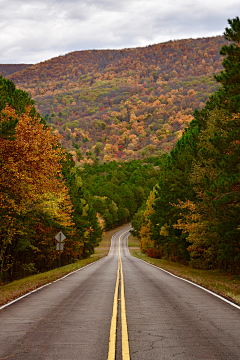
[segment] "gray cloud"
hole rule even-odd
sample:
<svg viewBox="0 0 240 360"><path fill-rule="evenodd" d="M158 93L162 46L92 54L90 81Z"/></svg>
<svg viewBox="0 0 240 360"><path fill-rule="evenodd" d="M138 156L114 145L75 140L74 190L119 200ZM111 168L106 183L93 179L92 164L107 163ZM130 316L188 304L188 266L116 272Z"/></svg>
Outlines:
<svg viewBox="0 0 240 360"><path fill-rule="evenodd" d="M172 0L171 3L157 0L124 0L120 1L108 0L70 0L66 1L60 0L1 0L0 5L0 63L36 63L74 50L110 48L115 49L121 48L143 46L175 39L204 37L222 34L227 24L227 18L232 18L238 15L239 2L235 0L229 0L227 4L224 0L203 0L199 2L191 0Z"/></svg>

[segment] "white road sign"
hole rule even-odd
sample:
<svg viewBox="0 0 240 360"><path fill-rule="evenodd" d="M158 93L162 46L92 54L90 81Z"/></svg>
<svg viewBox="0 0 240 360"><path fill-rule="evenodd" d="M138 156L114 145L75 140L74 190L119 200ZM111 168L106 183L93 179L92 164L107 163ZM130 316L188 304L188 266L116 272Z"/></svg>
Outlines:
<svg viewBox="0 0 240 360"><path fill-rule="evenodd" d="M63 240L67 237L60 231L55 237L55 238L58 242L62 241L60 242L65 241Z"/></svg>
<svg viewBox="0 0 240 360"><path fill-rule="evenodd" d="M61 243L57 243L56 246L56 250L60 251L58 250L63 251L64 247L64 243L59 244Z"/></svg>

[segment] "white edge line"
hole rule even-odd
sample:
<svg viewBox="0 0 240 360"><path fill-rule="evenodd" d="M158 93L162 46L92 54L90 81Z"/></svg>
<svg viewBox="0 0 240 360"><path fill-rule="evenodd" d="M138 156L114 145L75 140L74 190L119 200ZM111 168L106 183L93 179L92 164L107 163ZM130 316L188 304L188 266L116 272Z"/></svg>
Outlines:
<svg viewBox="0 0 240 360"><path fill-rule="evenodd" d="M111 252L113 241L112 241L114 236L118 234L118 232L122 231L120 229L117 233L113 234L112 238L111 239L111 243L109 251L107 256L109 256Z"/></svg>
<svg viewBox="0 0 240 360"><path fill-rule="evenodd" d="M9 306L14 303L31 294L45 287L63 279L91 265L92 265L97 262L105 258L105 255L104 257L91 263L69 273L58 279L46 284L31 291L9 302L1 306L0 309L1 310L8 306ZM117 233L123 231L121 230L120 230L112 236L111 240L111 244L108 255L106 256L108 256L111 250L112 244L112 240L113 238Z"/></svg>
<svg viewBox="0 0 240 360"><path fill-rule="evenodd" d="M114 234L111 239L111 243L109 251L107 256L109 256L110 252L111 252L112 244L112 242L113 238Z"/></svg>
<svg viewBox="0 0 240 360"><path fill-rule="evenodd" d="M226 299L222 296L215 293L203 287L202 286L191 281L175 275L168 271L143 260L133 256L129 253L133 258L137 259L157 269L169 274L170 275L176 278L189 283L203 290L224 301L238 309L240 309L240 306ZM71 272L58 279L53 281L33 290L32 291L25 294L0 307L0 311L1 310L8 306L37 291L45 287L61 280L93 264L103 259L104 259L104 257L100 259ZM109 255L112 245L112 238L111 240L111 246L108 255ZM116 235L115 233L113 236ZM128 251L129 252L129 248Z"/></svg>
<svg viewBox="0 0 240 360"><path fill-rule="evenodd" d="M226 302L231 305L240 310L240 305L238 305L233 302L214 292L194 282L175 275L168 271L152 264L146 261L133 256L129 253L133 258L137 259L157 269L167 273L172 276L176 278L189 283L211 294ZM129 248L128 251L129 252Z"/></svg>
<svg viewBox="0 0 240 360"><path fill-rule="evenodd" d="M105 257L104 255L104 257L93 262L82 267L67 274L60 278L35 289L13 300L8 303L7 303L0 307L0 311L1 310L10 305L33 293L45 287L61 280L83 269L91 265L92 265L97 262L104 259Z"/></svg>
<svg viewBox="0 0 240 360"><path fill-rule="evenodd" d="M131 225L130 225L125 228L120 230L113 235L111 239L111 244L108 255L106 256L109 256L111 252L113 241L112 243L113 237L117 235L117 237L120 236L116 234L120 233L121 233L121 232L129 227L130 227L129 231L130 229L131 231Z"/></svg>

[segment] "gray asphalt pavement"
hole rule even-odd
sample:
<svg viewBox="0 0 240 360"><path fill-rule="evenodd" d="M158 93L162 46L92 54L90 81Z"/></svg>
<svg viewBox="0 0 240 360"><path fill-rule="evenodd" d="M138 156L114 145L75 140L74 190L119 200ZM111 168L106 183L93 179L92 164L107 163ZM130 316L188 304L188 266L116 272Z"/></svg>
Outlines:
<svg viewBox="0 0 240 360"><path fill-rule="evenodd" d="M171 359L184 360L235 360L240 359L240 310L218 298L193 285L176 278L129 255L127 247L127 233L122 238L121 254L123 269L129 342L131 360L167 360ZM118 238L126 229L113 236L111 249L108 256L95 263L20 300L0 311L0 359L27 360L107 360L109 335L118 262ZM117 338L117 347L120 342ZM119 358L119 349L116 357Z"/></svg>
<svg viewBox="0 0 240 360"><path fill-rule="evenodd" d="M175 359L180 360L240 360L240 310L207 292L193 285L171 275L140 260L128 255L127 247L123 245L122 257L125 287L125 291L131 360L152 360L156 359L163 360ZM123 242L127 243L126 236Z"/></svg>

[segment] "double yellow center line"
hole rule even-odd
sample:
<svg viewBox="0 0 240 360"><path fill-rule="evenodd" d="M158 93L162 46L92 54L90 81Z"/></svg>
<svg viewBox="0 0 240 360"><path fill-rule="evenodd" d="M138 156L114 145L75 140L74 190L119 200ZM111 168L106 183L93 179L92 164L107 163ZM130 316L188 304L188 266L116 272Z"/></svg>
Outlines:
<svg viewBox="0 0 240 360"><path fill-rule="evenodd" d="M116 346L116 336L117 320L118 298L120 276L121 274L121 317L122 339L122 360L130 360L129 347L127 327L126 310L125 304L124 285L124 281L123 274L121 257L120 248L120 244L121 238L127 231L125 231L119 238L119 242L118 247L119 251L118 264L117 276L114 296L113 307L112 317L110 331L109 343L108 360L115 360Z"/></svg>

